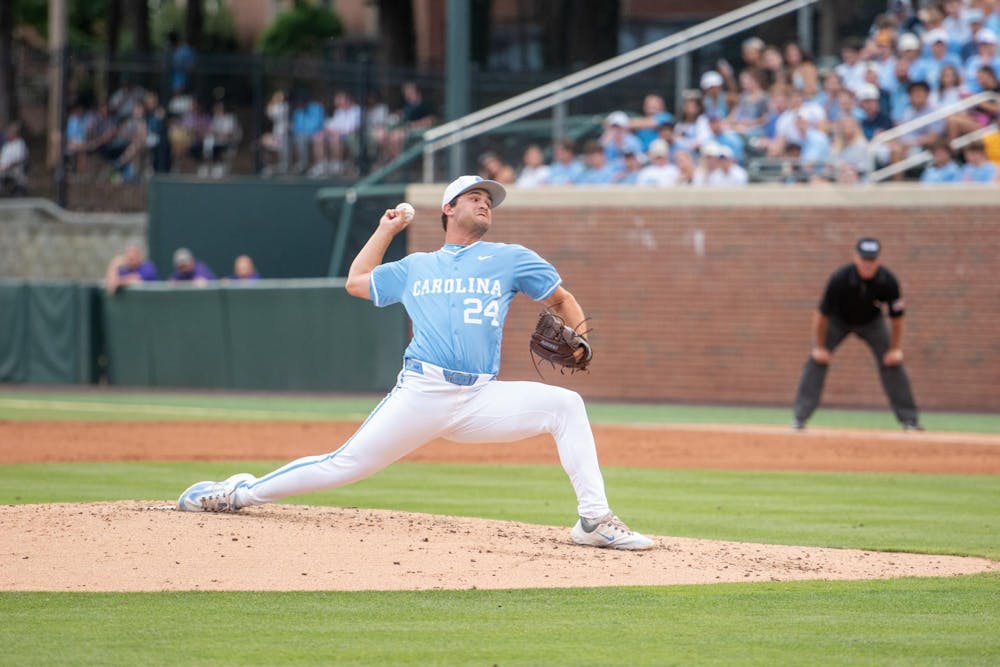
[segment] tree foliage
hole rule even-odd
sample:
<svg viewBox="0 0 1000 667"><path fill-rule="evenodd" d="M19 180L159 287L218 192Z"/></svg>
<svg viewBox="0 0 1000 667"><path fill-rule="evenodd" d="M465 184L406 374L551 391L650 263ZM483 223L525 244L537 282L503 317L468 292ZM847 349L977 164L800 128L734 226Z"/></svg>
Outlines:
<svg viewBox="0 0 1000 667"><path fill-rule="evenodd" d="M312 54L317 55L321 53L328 40L340 36L343 31L342 23L336 14L320 6L314 6L299 0L292 9L279 15L269 28L262 35L260 41L260 49L264 54L288 56Z"/></svg>

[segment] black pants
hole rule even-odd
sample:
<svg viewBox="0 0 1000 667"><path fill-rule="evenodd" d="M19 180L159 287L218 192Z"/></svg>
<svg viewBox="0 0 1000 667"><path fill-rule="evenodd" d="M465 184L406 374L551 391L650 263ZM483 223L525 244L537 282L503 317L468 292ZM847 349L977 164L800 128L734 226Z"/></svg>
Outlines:
<svg viewBox="0 0 1000 667"><path fill-rule="evenodd" d="M908 378L902 365L886 366L882 360L889 347L890 337L885 317L879 317L867 324L854 327L834 318L829 318L825 344L832 353L851 332L864 340L873 353L879 372L882 385L896 418L902 423L917 423L917 410ZM828 367L813 360L811 355L804 366L795 401L794 412L795 419L804 422L811 416L819 404Z"/></svg>

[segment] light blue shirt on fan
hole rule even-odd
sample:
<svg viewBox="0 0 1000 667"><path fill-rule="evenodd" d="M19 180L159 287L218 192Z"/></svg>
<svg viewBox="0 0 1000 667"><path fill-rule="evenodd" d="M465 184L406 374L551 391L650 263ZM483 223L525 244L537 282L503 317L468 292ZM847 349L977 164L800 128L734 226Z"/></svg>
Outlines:
<svg viewBox="0 0 1000 667"><path fill-rule="evenodd" d="M563 281L553 266L533 251L520 245L479 241L468 246L448 244L437 251L428 253L414 253L398 261L379 265L371 274L370 291L373 302L378 308L401 302L412 321L413 337L405 352L405 357L430 363L446 369L468 373L495 374L499 372L502 331L511 300L519 291L536 301L547 299Z"/></svg>

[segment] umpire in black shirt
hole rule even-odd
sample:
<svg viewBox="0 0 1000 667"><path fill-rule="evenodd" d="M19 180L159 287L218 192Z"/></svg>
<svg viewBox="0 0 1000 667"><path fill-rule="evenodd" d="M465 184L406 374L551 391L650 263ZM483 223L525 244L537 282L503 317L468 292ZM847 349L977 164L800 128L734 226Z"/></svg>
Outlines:
<svg viewBox="0 0 1000 667"><path fill-rule="evenodd" d="M819 404L825 377L835 349L851 332L861 337L871 349L877 364L882 384L893 411L905 430L923 430L918 420L918 414L908 378L903 367L902 341L904 306L898 282L893 273L879 264L880 242L873 238L863 238L858 241L853 262L836 270L829 279L818 311L814 315L814 347L804 367L794 406L794 428L802 429ZM887 327L882 310L887 307L891 327Z"/></svg>

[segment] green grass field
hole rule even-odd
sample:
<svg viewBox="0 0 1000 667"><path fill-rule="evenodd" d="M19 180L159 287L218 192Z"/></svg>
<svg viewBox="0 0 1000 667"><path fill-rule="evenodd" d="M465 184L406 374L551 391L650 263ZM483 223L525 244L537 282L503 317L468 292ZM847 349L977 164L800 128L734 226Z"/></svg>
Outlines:
<svg viewBox="0 0 1000 667"><path fill-rule="evenodd" d="M635 664L923 664L994 665L1000 663L1000 574L947 578L550 590L388 592L79 594L73 593L0 593L0 665L59 664L257 664L369 664L574 665L625 662ZM1000 557L1000 477L989 475L759 472L609 468L604 471L613 505L632 524L649 533L733 540ZM556 467L398 464L354 486L300 498L296 501L496 518L569 526L575 503L563 472ZM376 398L281 397L216 395L11 392L0 392L0 419L360 419L374 405ZM193 479L222 477L236 471L264 472L280 461L251 462L34 464L0 466L0 504L172 498ZM599 404L589 407L594 421L787 424L787 410ZM934 430L1000 433L1000 415L927 414L923 421ZM823 410L814 421L817 425L895 429L888 412Z"/></svg>

